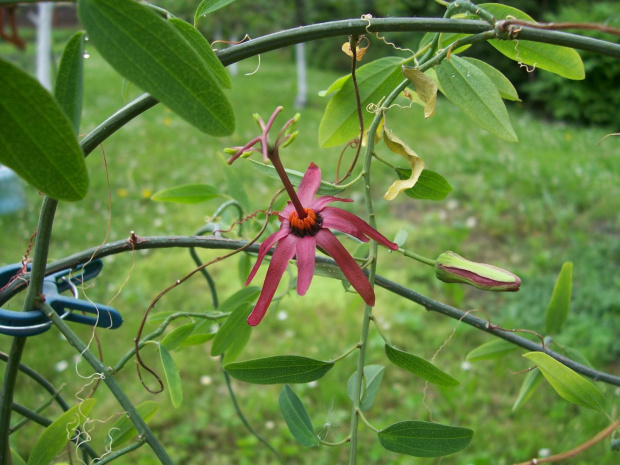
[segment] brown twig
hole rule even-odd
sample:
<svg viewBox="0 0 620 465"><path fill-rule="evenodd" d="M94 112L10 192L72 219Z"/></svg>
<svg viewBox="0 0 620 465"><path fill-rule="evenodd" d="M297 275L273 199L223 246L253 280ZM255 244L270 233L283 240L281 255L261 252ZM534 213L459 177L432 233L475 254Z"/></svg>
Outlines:
<svg viewBox="0 0 620 465"><path fill-rule="evenodd" d="M578 446L566 452L543 458L534 458L528 461L515 464L518 465L537 465L543 463L548 463L557 462L577 456L577 455L601 441L611 434L612 434L614 430L620 427L620 418L619 418L592 438Z"/></svg>

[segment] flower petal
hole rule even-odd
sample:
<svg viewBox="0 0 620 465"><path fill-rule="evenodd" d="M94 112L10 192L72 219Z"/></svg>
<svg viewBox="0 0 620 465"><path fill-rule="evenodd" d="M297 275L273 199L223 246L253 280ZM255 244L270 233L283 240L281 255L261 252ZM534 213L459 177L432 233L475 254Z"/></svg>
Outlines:
<svg viewBox="0 0 620 465"><path fill-rule="evenodd" d="M318 214L327 204L335 201L346 202L353 202L353 200L351 199L340 198L331 196L322 196L310 203L310 208L314 210Z"/></svg>
<svg viewBox="0 0 620 465"><path fill-rule="evenodd" d="M316 239L312 236L306 236L297 242L296 250L298 271L297 284L297 294L303 297L308 289L313 277L315 265L316 247Z"/></svg>
<svg viewBox="0 0 620 465"><path fill-rule="evenodd" d="M340 231L354 237L363 242L368 242L369 240L364 234L360 228L355 224L340 217L332 214L333 215L325 216L324 215L321 227L325 228Z"/></svg>
<svg viewBox="0 0 620 465"><path fill-rule="evenodd" d="M267 253L277 241L290 234L290 229L287 227L283 227L265 239L260 246L257 260L248 277L245 284L246 286L249 285L253 278L257 272L264 258Z"/></svg>
<svg viewBox="0 0 620 465"><path fill-rule="evenodd" d="M282 276L288 265L288 261L295 255L296 247L299 238L291 234L280 240L273 254L261 292L256 305L249 316L247 321L252 326L258 325L264 316L272 300Z"/></svg>
<svg viewBox="0 0 620 465"><path fill-rule="evenodd" d="M313 201L321 183L321 172L319 167L313 163L311 163L305 173L297 192L298 197L303 207L308 205Z"/></svg>
<svg viewBox="0 0 620 465"><path fill-rule="evenodd" d="M360 218L353 214L345 210L334 207L326 207L321 211L321 215L324 221L330 218L337 218L346 222L351 223L351 225L359 229L364 234L370 238L375 240L390 249L394 250L398 250L398 245L390 241ZM343 232L350 233L346 231L340 230Z"/></svg>
<svg viewBox="0 0 620 465"><path fill-rule="evenodd" d="M346 278L363 299L366 304L373 307L375 303L375 296L374 291L368 279L362 270L349 253L329 229L321 229L315 236L317 244L328 253L334 259Z"/></svg>

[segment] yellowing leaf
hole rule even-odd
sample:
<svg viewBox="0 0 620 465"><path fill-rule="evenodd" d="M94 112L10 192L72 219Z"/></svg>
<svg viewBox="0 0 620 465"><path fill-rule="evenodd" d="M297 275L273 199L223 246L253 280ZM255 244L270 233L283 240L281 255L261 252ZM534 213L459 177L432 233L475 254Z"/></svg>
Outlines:
<svg viewBox="0 0 620 465"><path fill-rule="evenodd" d="M426 119L434 115L438 88L437 84L433 79L422 72L416 69L408 67L403 67L402 70L403 75L413 83L418 96L425 104L424 115Z"/></svg>
<svg viewBox="0 0 620 465"><path fill-rule="evenodd" d="M379 123L379 125L375 133L374 142L375 144L378 143L382 136L382 134L384 126L384 118L382 117ZM366 128L363 135L362 142L362 147L366 147L367 146L368 136L368 132L370 128Z"/></svg>
<svg viewBox="0 0 620 465"><path fill-rule="evenodd" d="M411 167L411 176L405 180L396 180L390 187L384 197L387 200L393 200L403 191L412 188L416 183L424 168L424 162L422 158L418 156L415 152L396 136L385 125L383 134L383 138L386 145L391 151L400 155L404 158Z"/></svg>
<svg viewBox="0 0 620 465"><path fill-rule="evenodd" d="M365 53L368 48L368 46L364 47L356 47L356 60L359 61L362 59ZM342 47L342 51L348 56L352 58L353 56L352 50L349 42L345 42Z"/></svg>

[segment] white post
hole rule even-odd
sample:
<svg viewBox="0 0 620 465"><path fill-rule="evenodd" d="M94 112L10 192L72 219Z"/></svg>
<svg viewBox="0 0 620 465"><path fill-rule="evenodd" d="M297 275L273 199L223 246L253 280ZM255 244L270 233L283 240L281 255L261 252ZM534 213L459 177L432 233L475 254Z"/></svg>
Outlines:
<svg viewBox="0 0 620 465"><path fill-rule="evenodd" d="M52 45L51 34L53 11L54 5L51 1L38 4L38 16L36 24L37 28L37 42L36 65L36 76L42 86L51 91L52 87L51 70Z"/></svg>
<svg viewBox="0 0 620 465"><path fill-rule="evenodd" d="M295 108L300 109L306 107L308 90L307 81L307 67L305 57L305 43L298 43L295 48L297 75L297 95L295 101Z"/></svg>

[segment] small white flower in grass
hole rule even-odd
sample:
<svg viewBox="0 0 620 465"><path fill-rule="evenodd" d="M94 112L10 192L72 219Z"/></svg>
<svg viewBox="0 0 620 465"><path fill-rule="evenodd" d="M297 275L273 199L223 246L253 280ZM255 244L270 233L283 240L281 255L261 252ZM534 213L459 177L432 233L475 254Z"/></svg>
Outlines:
<svg viewBox="0 0 620 465"><path fill-rule="evenodd" d="M312 381L307 384L309 386L307 387L313 388L317 387L318 383L317 381Z"/></svg>
<svg viewBox="0 0 620 465"><path fill-rule="evenodd" d="M461 363L461 369L465 371L467 371L471 370L472 366L471 362L465 361Z"/></svg>
<svg viewBox="0 0 620 465"><path fill-rule="evenodd" d="M156 227L161 227L163 223L163 219L161 218L156 218L153 222L153 226Z"/></svg>
<svg viewBox="0 0 620 465"><path fill-rule="evenodd" d="M208 386L212 384L212 377L208 375L204 375L200 377L200 384L204 386Z"/></svg>
<svg viewBox="0 0 620 465"><path fill-rule="evenodd" d="M292 330L290 329L286 329L283 334L285 338L291 338L295 337L296 333Z"/></svg>
<svg viewBox="0 0 620 465"><path fill-rule="evenodd" d="M548 448L541 448L538 452L537 456L541 458L548 457L551 455L551 450Z"/></svg>
<svg viewBox="0 0 620 465"><path fill-rule="evenodd" d="M287 319L288 318L288 314L286 311L282 310L277 313L277 318L279 321L283 321Z"/></svg>
<svg viewBox="0 0 620 465"><path fill-rule="evenodd" d="M474 216L467 218L466 223L465 221L465 226L470 229L474 228L477 224L477 220Z"/></svg>
<svg viewBox="0 0 620 465"><path fill-rule="evenodd" d="M265 422L265 428L269 430L273 430L275 428L276 424L274 421L270 420L269 420Z"/></svg>
<svg viewBox="0 0 620 465"><path fill-rule="evenodd" d="M67 369L69 365L70 364L66 361L64 360L55 364L54 368L56 372L61 372Z"/></svg>

